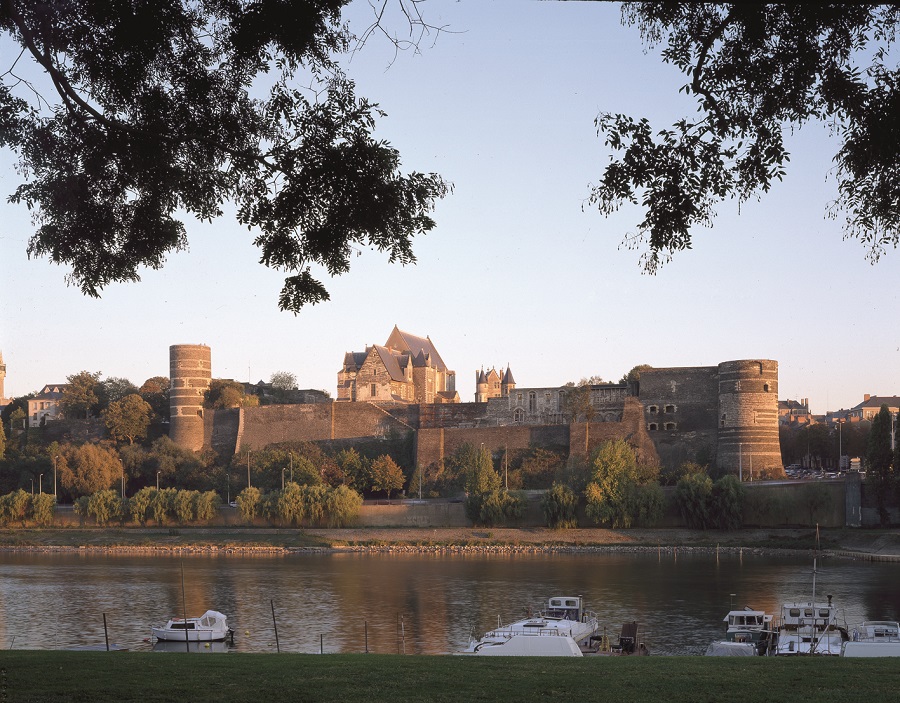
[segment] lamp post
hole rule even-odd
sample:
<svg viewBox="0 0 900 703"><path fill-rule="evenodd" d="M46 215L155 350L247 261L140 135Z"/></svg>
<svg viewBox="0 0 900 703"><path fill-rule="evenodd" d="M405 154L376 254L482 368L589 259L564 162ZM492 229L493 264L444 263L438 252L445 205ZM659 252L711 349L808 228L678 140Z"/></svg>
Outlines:
<svg viewBox="0 0 900 703"><path fill-rule="evenodd" d="M739 481L741 482L743 481L742 472L742 443L739 443Z"/></svg>
<svg viewBox="0 0 900 703"><path fill-rule="evenodd" d="M282 491L284 491L285 485L284 478L286 470L287 471L286 467L282 469L281 479L282 487L281 485Z"/></svg>
<svg viewBox="0 0 900 703"><path fill-rule="evenodd" d="M54 472L54 497L58 496L57 495L57 465L58 455L54 455L54 462L53 466Z"/></svg>
<svg viewBox="0 0 900 703"><path fill-rule="evenodd" d="M34 495L34 485L33 478L31 478L31 492L32 498Z"/></svg>
<svg viewBox="0 0 900 703"><path fill-rule="evenodd" d="M250 454L252 453L248 449L247 467L248 489L251 487L250 472Z"/></svg>
<svg viewBox="0 0 900 703"><path fill-rule="evenodd" d="M292 452L289 452L290 462L290 481L293 482L293 456Z"/></svg>
<svg viewBox="0 0 900 703"><path fill-rule="evenodd" d="M159 489L159 479L161 471L158 471L156 477L156 484L157 492Z"/></svg>
<svg viewBox="0 0 900 703"><path fill-rule="evenodd" d="M43 474L41 472L39 475L39 493L42 493L42 478Z"/></svg>

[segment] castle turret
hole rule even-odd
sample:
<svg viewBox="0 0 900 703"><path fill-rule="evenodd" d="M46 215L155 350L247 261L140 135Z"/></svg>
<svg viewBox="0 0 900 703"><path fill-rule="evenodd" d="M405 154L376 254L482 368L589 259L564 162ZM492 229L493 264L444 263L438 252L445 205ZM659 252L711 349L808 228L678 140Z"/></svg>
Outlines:
<svg viewBox="0 0 900 703"><path fill-rule="evenodd" d="M476 392L475 403L482 403L487 402L488 396L488 386L486 377L483 369L476 372Z"/></svg>
<svg viewBox="0 0 900 703"><path fill-rule="evenodd" d="M180 447L194 451L202 450L204 442L204 411L203 407L205 392L210 388L211 374L211 351L207 345L170 345L170 422L169 435L171 440Z"/></svg>
<svg viewBox="0 0 900 703"><path fill-rule="evenodd" d="M778 362L770 360L739 360L720 363L718 367L719 399L717 463L720 468L741 472L746 481L754 473L766 469L780 470L782 466L778 427Z"/></svg>
<svg viewBox="0 0 900 703"><path fill-rule="evenodd" d="M7 404L7 400L5 396L5 388L4 390L6 371L6 366L3 360L2 352L0 352L0 408Z"/></svg>
<svg viewBox="0 0 900 703"><path fill-rule="evenodd" d="M501 382L501 397L508 397L511 391L515 389L516 385L514 378L508 365Z"/></svg>

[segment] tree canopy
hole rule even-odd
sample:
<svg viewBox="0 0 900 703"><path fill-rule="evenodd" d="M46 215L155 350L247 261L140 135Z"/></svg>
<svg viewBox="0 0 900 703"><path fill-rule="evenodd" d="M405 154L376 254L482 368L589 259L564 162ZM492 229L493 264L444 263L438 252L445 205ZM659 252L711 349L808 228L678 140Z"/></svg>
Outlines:
<svg viewBox="0 0 900 703"><path fill-rule="evenodd" d="M839 194L826 210L830 217L845 217L845 236L861 241L872 263L900 240L900 70L891 63L900 13L897 5L833 3L718 3L632 2L623 4L623 23L637 26L646 45L662 46L661 59L683 71L687 80L680 90L697 99L698 114L678 120L670 129L654 129L647 120L603 112L595 119L598 132L615 154L591 192L590 202L607 216L626 203L641 204L645 217L622 243L629 248L645 248L641 262L646 272L655 273L677 251L692 248L691 228L712 223L715 206L725 200L758 198L785 175L789 158L784 134L813 120L828 125L839 142L833 172Z"/></svg>
<svg viewBox="0 0 900 703"><path fill-rule="evenodd" d="M10 0L0 4L0 41L15 42L20 50L0 74L0 145L14 149L23 180L9 199L29 206L36 226L27 252L70 267L69 281L93 297L113 282L139 280L141 268L160 269L168 254L188 246L183 214L210 221L223 215L225 203L234 205L238 222L254 231L261 263L287 274L279 299L280 308L293 311L329 298L313 267L335 277L349 270L351 253L363 246L387 253L390 262L413 263L412 238L435 227L430 212L449 187L437 174L402 173L398 150L372 136L377 118L384 116L376 104L360 97L335 60L354 40L339 14L349 0L252 0L237 2L170 0L142 4L92 0L74 3L43 0ZM412 25L420 22L412 0L397 0ZM35 66L45 81L33 80Z"/></svg>

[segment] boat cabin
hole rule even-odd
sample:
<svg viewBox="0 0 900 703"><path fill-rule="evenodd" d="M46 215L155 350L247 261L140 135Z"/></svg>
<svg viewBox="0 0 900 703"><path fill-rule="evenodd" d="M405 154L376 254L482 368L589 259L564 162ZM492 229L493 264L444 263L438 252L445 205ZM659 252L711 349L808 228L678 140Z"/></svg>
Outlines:
<svg viewBox="0 0 900 703"><path fill-rule="evenodd" d="M581 621L583 614L583 607L582 596L576 597L554 597L549 599L547 611L543 614L547 617L576 622Z"/></svg>

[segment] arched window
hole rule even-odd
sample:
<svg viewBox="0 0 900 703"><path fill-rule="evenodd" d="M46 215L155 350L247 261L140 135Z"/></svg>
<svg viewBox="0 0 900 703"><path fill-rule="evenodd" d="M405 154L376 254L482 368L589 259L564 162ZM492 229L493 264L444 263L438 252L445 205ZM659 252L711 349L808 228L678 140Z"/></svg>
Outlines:
<svg viewBox="0 0 900 703"><path fill-rule="evenodd" d="M649 423L648 428L648 430L653 431L657 431L658 427L657 423Z"/></svg>
<svg viewBox="0 0 900 703"><path fill-rule="evenodd" d="M656 405L652 405L648 407L648 412L654 414L658 413L658 408Z"/></svg>
<svg viewBox="0 0 900 703"><path fill-rule="evenodd" d="M513 414L513 418L514 422L519 423L524 422L524 418L525 414L524 410L521 408L516 408Z"/></svg>
<svg viewBox="0 0 900 703"><path fill-rule="evenodd" d="M529 413L536 413L536 393L532 391L528 395L528 407Z"/></svg>
<svg viewBox="0 0 900 703"><path fill-rule="evenodd" d="M672 422L668 422L664 424L664 429L668 431L673 431L677 429L676 424L677 423Z"/></svg>
<svg viewBox="0 0 900 703"><path fill-rule="evenodd" d="M564 390L560 390L558 394L558 405L557 410L560 412L566 411L565 410L566 393Z"/></svg>
<svg viewBox="0 0 900 703"><path fill-rule="evenodd" d="M677 410L676 409L675 405L666 405L664 411L666 413L673 413Z"/></svg>

